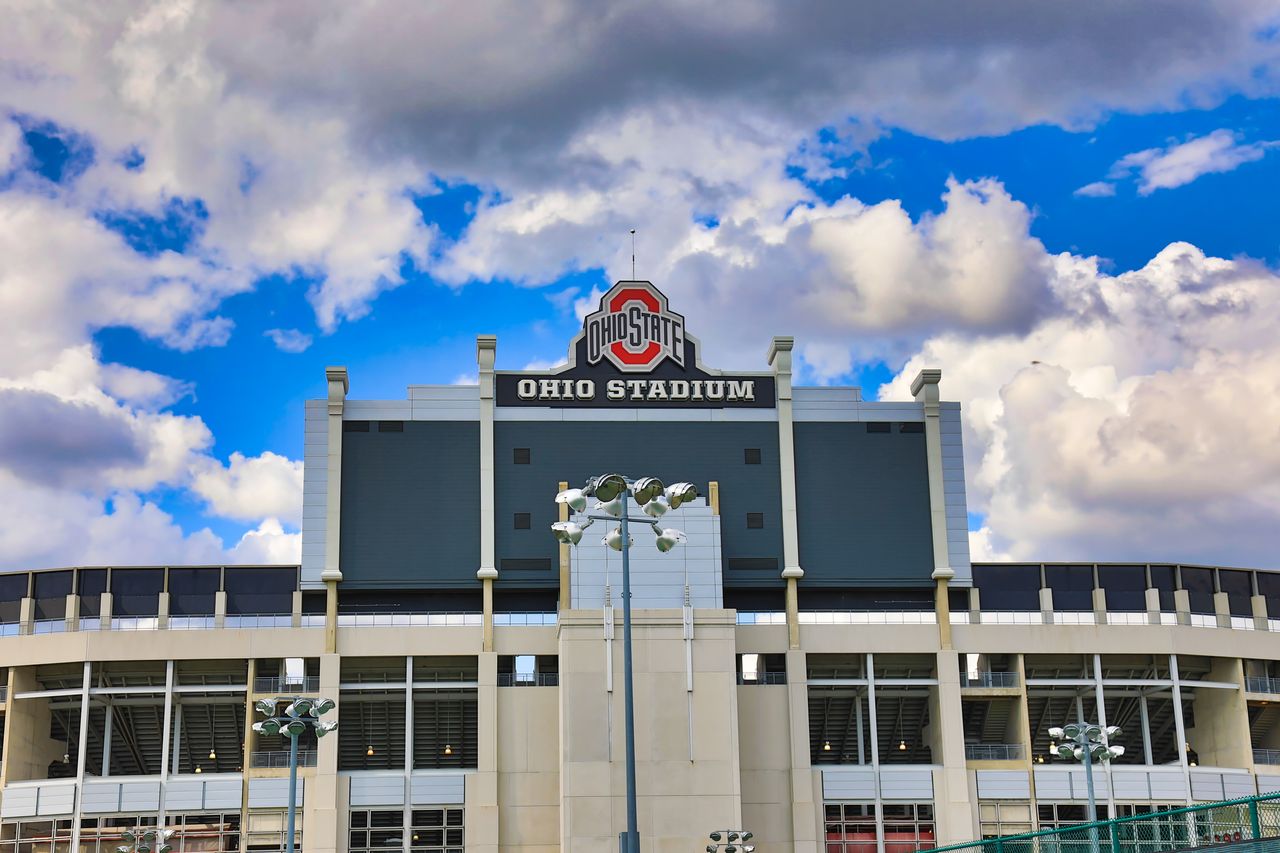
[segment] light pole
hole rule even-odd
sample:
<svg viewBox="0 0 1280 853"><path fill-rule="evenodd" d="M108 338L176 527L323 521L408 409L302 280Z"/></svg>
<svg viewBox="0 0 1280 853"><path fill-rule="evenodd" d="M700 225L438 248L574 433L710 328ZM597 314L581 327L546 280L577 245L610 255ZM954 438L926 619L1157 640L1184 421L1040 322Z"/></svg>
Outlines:
<svg viewBox="0 0 1280 853"><path fill-rule="evenodd" d="M657 478L647 477L632 480L616 473L589 478L583 489L567 489L556 494L555 502L565 504L575 513L585 512L588 497L596 497L598 514L588 514L586 522L562 521L552 525L553 533L561 544L578 545L586 528L598 520L619 522L618 528L611 530L603 537L602 543L622 553L623 606L624 695L627 829L621 853L639 853L638 811L637 807L635 755L629 550L632 540L629 533L629 522L649 524L656 534L656 545L661 552L667 552L685 538L681 531L661 527L658 521L666 512L696 498L698 492L693 484L683 482L667 487ZM629 518L625 497L629 493L647 517Z"/></svg>
<svg viewBox="0 0 1280 853"><path fill-rule="evenodd" d="M1110 740L1121 733L1117 726L1103 727L1081 721L1062 727L1053 727L1048 730L1049 736L1060 742L1057 748L1058 755L1065 759L1080 760L1084 762L1088 802L1087 817L1090 825L1089 830L1091 849L1096 853L1099 848L1096 823L1097 817L1095 791L1092 769L1094 758L1105 763L1124 754L1125 748L1120 745L1110 745Z"/></svg>
<svg viewBox="0 0 1280 853"><path fill-rule="evenodd" d="M752 839L754 833L744 830L718 830L710 833L709 837L713 843L706 846L706 853L753 853L755 846L747 843Z"/></svg>
<svg viewBox="0 0 1280 853"><path fill-rule="evenodd" d="M298 738L309 728L314 728L318 739L337 729L337 721L324 721L319 718L335 708L335 703L332 699L293 696L259 700L255 705L255 709L268 718L253 724L253 730L259 734L273 736L282 734L289 738L289 779L287 831L288 853L295 851L296 795L298 760ZM281 713L277 713L280 703L288 703Z"/></svg>
<svg viewBox="0 0 1280 853"><path fill-rule="evenodd" d="M115 848L116 853L171 853L173 847L167 843L169 838L174 834L174 830L157 828L141 827L126 831L122 834L122 840L126 843Z"/></svg>

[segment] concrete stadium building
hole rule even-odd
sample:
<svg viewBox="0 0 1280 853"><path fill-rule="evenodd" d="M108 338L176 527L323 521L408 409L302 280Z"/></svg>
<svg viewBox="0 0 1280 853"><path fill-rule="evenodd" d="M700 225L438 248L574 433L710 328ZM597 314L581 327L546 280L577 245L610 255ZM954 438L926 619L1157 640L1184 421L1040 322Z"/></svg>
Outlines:
<svg viewBox="0 0 1280 853"><path fill-rule="evenodd" d="M615 851L624 826L620 555L600 544L601 522L575 547L558 545L548 529L568 511L553 500L559 490L608 472L695 483L700 497L663 518L688 540L660 554L648 529L632 529L639 826L645 853L701 850L712 829L751 829L759 852L890 853L1083 821L1083 771L1053 754L1047 729L1080 719L1121 726L1125 755L1096 774L1103 816L1280 790L1280 572L1166 564L970 564L959 403L941 401L939 371L921 371L910 402L864 402L855 388L792 387L792 339L774 338L761 373L731 375L703 366L698 344L652 284L621 281L603 297L560 368L542 373L495 371L496 339L477 339L479 386L410 386L405 400L356 400L344 368L327 370L327 397L307 403L302 565L36 568L0 575L0 853L114 850L127 826L175 827L177 851L280 851L287 795L286 740L253 732L255 700L298 692L336 699L337 736L301 743L300 848L310 853L385 851Z"/></svg>

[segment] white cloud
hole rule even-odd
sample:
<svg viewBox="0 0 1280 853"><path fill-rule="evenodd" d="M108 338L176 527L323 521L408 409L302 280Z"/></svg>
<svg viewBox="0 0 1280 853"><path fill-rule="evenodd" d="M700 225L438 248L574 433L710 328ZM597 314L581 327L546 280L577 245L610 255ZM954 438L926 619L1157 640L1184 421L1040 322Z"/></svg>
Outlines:
<svg viewBox="0 0 1280 853"><path fill-rule="evenodd" d="M300 562L301 554L301 534L296 532L291 533L286 531L277 519L267 518L257 528L247 531L229 553L230 561L243 564L295 564Z"/></svg>
<svg viewBox="0 0 1280 853"><path fill-rule="evenodd" d="M1105 181L1097 181L1082 186L1075 190L1073 194L1077 196L1092 197L1111 197L1115 195L1115 184Z"/></svg>
<svg viewBox="0 0 1280 853"><path fill-rule="evenodd" d="M226 518L250 521L266 518L283 519L295 525L301 521L302 508L303 463L267 451L256 457L246 457L240 453L232 453L227 467L209 459L202 460L195 469L191 490L205 500L216 515Z"/></svg>
<svg viewBox="0 0 1280 853"><path fill-rule="evenodd" d="M263 334L270 338L275 346L281 351L289 353L300 353L309 348L313 340L312 336L295 329L270 329Z"/></svg>
<svg viewBox="0 0 1280 853"><path fill-rule="evenodd" d="M1229 172L1246 163L1261 159L1269 150L1280 146L1280 141L1264 141L1242 144L1240 134L1226 129L1219 129L1209 134L1163 148L1152 148L1128 154L1114 164L1108 176L1113 179L1124 178L1137 171L1139 178L1139 194L1148 195L1159 189L1171 189L1190 183L1205 174Z"/></svg>
<svg viewBox="0 0 1280 853"><path fill-rule="evenodd" d="M1280 345L1271 330L1280 319L1280 275L1252 261L1213 259L1187 244L1172 244L1141 269L1111 277L1099 271L1097 260L1064 255L1053 258L1052 283L1061 309L1024 335L943 334L931 338L880 393L888 398L906 399L909 380L924 366L943 368L944 397L963 401L970 510L984 516L984 526L972 537L977 553L1023 560L1181 560L1265 566L1277 565L1272 532L1280 519L1280 448L1274 426L1280 419Z"/></svg>

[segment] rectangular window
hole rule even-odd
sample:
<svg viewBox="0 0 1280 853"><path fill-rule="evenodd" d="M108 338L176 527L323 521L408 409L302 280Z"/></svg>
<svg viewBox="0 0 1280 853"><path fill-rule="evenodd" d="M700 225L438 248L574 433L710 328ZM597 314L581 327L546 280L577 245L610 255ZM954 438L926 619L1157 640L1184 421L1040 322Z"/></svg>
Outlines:
<svg viewBox="0 0 1280 853"><path fill-rule="evenodd" d="M513 463L517 465L527 465L531 464L531 448L513 448Z"/></svg>
<svg viewBox="0 0 1280 853"><path fill-rule="evenodd" d="M33 574L33 596L35 600L35 619L40 620L65 619L66 614L66 597L71 594L73 586L73 571L55 571L53 572L38 572Z"/></svg>
<svg viewBox="0 0 1280 853"><path fill-rule="evenodd" d="M404 422L397 420L383 420L378 422L378 431L383 433L392 432L404 432Z"/></svg>
<svg viewBox="0 0 1280 853"><path fill-rule="evenodd" d="M1040 583L1039 567L1035 565L1001 565L973 565L974 586L979 590L980 607L985 611L1038 611L1040 607L1039 595Z"/></svg>
<svg viewBox="0 0 1280 853"><path fill-rule="evenodd" d="M866 433L878 433L887 434L891 432L891 424L888 422L866 422Z"/></svg>
<svg viewBox="0 0 1280 853"><path fill-rule="evenodd" d="M1213 597L1214 589L1213 569L1189 567L1179 567L1179 574L1182 588L1188 592L1190 612L1200 614L1211 614L1215 613Z"/></svg>
<svg viewBox="0 0 1280 853"><path fill-rule="evenodd" d="M554 655L503 655L498 658L498 686L503 687L536 686L556 686L558 682L558 658Z"/></svg>
<svg viewBox="0 0 1280 853"><path fill-rule="evenodd" d="M363 432L370 432L370 421L364 421L344 420L343 423L343 431L348 433Z"/></svg>
<svg viewBox="0 0 1280 853"><path fill-rule="evenodd" d="M215 611L215 601L220 583L220 569L170 569L168 583L171 615L213 615Z"/></svg>
<svg viewBox="0 0 1280 853"><path fill-rule="evenodd" d="M531 529L531 513L514 513L514 529L521 530L526 530Z"/></svg>
<svg viewBox="0 0 1280 853"><path fill-rule="evenodd" d="M826 853L876 853L877 847L876 809L875 804L863 803L829 803L824 803L824 817Z"/></svg>
<svg viewBox="0 0 1280 853"><path fill-rule="evenodd" d="M1246 617L1252 616L1252 580L1249 572L1236 570L1219 569L1218 574L1220 591L1227 594L1230 615Z"/></svg>
<svg viewBox="0 0 1280 853"><path fill-rule="evenodd" d="M255 615L288 614L292 612L293 595L298 586L297 570L293 568L256 567L248 568L236 568L228 567L225 571L224 580L227 602L227 613L231 615Z"/></svg>
<svg viewBox="0 0 1280 853"><path fill-rule="evenodd" d="M762 456L760 448L746 448L744 451L744 463L750 465L757 465L761 464Z"/></svg>
<svg viewBox="0 0 1280 853"><path fill-rule="evenodd" d="M1146 575L1144 565L1100 565L1098 569L1099 585L1105 592L1107 610L1118 612L1144 612L1146 608Z"/></svg>
<svg viewBox="0 0 1280 853"><path fill-rule="evenodd" d="M1044 567L1046 584L1052 592L1054 609L1061 611L1092 611L1093 567L1089 565L1052 565Z"/></svg>
<svg viewBox="0 0 1280 853"><path fill-rule="evenodd" d="M1150 587L1158 591L1161 612L1174 612L1176 608L1174 592L1176 588L1176 567L1164 565L1153 565L1149 567Z"/></svg>
<svg viewBox="0 0 1280 853"><path fill-rule="evenodd" d="M979 801L980 838L987 839L1007 835L1021 834L1033 831L1030 802L1025 801Z"/></svg>
<svg viewBox="0 0 1280 853"><path fill-rule="evenodd" d="M20 620L21 600L27 596L29 576L26 572L16 574L0 574L0 623L9 624L16 623Z"/></svg>
<svg viewBox="0 0 1280 853"><path fill-rule="evenodd" d="M904 422L900 424L900 433L907 434L917 434L924 433L924 422Z"/></svg>
<svg viewBox="0 0 1280 853"><path fill-rule="evenodd" d="M146 617L158 615L159 596L164 584L164 569L113 569L111 575L111 591L113 595L113 617Z"/></svg>
<svg viewBox="0 0 1280 853"><path fill-rule="evenodd" d="M81 617L98 617L101 613L101 595L106 591L107 583L107 569L81 569L77 574L77 592Z"/></svg>
<svg viewBox="0 0 1280 853"><path fill-rule="evenodd" d="M757 512L749 512L746 517L746 525L748 529L762 529L764 526L764 514Z"/></svg>

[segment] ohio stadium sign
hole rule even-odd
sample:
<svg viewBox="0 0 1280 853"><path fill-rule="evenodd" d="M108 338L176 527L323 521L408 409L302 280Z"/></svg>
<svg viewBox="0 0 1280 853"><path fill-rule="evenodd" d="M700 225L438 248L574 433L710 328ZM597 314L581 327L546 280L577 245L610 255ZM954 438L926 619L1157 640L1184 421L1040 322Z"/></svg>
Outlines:
<svg viewBox="0 0 1280 853"><path fill-rule="evenodd" d="M729 375L701 366L698 340L686 334L684 318L670 309L666 296L648 281L621 281L601 297L599 308L584 319L583 330L570 345L567 364L547 372L496 372L496 404L502 406L577 407L771 408L776 405L775 378L769 373Z"/></svg>

